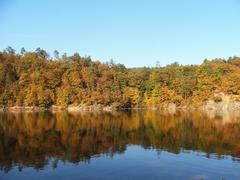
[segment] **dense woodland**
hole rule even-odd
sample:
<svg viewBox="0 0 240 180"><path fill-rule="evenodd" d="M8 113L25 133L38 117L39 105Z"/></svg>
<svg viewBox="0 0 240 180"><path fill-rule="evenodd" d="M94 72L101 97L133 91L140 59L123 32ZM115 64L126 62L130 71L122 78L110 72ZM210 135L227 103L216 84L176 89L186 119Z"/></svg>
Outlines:
<svg viewBox="0 0 240 180"><path fill-rule="evenodd" d="M181 65L175 63L162 67L127 68L121 64L116 64L112 61L105 63L98 61L92 61L90 57L82 57L77 53L71 56L65 54L60 57L58 51L54 51L54 57L50 57L45 50L38 48L33 52L26 52L24 48L21 49L21 53L17 54L13 48L9 47L0 53L0 103L2 107L11 106L30 106L49 107L53 105L63 106L76 105L92 105L99 104L105 106L110 106L118 108L131 107L165 105L170 103L174 103L178 106L184 106L189 105L200 106L210 99L221 102L220 98L213 96L215 92L223 92L227 94L240 95L240 58L236 57L232 57L226 60L222 59L206 60L200 65ZM239 96L234 96L236 101L240 100Z"/></svg>

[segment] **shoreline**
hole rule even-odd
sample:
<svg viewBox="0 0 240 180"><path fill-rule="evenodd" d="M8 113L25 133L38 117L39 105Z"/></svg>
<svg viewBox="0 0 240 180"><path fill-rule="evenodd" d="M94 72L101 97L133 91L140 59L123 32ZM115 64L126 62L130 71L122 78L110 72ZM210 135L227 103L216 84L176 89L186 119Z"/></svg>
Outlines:
<svg viewBox="0 0 240 180"><path fill-rule="evenodd" d="M209 101L209 102L201 106L186 105L184 106L175 106L177 105L172 103L168 104L161 105L147 106L138 106L127 108L120 108L109 106L104 106L99 104L95 105L81 105L77 106L71 105L67 107L54 105L50 107L46 108L35 106L22 106L0 107L0 112L42 112L46 111L55 112L64 112L62 111L71 112L88 112L99 111L110 112L114 111L135 110L166 110L171 112L180 111L192 111L196 110L205 111L213 111L217 112L232 111L240 111L240 102L231 102L225 103L223 102L217 103L213 101Z"/></svg>

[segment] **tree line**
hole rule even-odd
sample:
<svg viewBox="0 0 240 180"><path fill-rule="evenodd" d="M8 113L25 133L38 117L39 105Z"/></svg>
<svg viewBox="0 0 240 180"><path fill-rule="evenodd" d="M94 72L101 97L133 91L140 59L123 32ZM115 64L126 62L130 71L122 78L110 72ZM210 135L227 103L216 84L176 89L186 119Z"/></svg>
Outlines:
<svg viewBox="0 0 240 180"><path fill-rule="evenodd" d="M0 106L28 106L49 107L53 105L63 106L76 105L93 105L97 104L119 108L124 108L148 106L159 106L166 105L173 103L179 106L184 106L188 105L199 106L204 104L207 100L212 99L216 101L221 101L221 97L214 96L214 93L221 92L232 95L236 95L234 100L239 101L238 95L240 95L240 57L230 57L228 60L222 59L205 60L201 65L181 65L174 63L163 67L157 66L158 67L127 68L121 64L117 64L112 61L105 63L98 61L94 61L89 57L83 57L76 53L70 57L64 54L60 57L58 51L54 51L54 58L51 58L45 50L38 48L32 52L27 52L23 47L18 55L13 48L9 47L0 53Z"/></svg>

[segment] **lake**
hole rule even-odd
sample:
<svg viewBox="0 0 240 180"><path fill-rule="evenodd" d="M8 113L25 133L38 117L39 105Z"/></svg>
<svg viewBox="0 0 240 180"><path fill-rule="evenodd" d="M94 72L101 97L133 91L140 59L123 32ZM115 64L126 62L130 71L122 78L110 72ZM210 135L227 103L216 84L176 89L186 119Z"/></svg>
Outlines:
<svg viewBox="0 0 240 180"><path fill-rule="evenodd" d="M48 112L42 112L34 113L30 112L20 113L0 113L0 179L17 179L21 180L36 179L102 179L106 180L111 179L203 179L240 179L240 117L238 114L226 113L205 113L196 111L192 112L186 112L144 111L101 112L88 112L76 113L58 112L54 113Z"/></svg>

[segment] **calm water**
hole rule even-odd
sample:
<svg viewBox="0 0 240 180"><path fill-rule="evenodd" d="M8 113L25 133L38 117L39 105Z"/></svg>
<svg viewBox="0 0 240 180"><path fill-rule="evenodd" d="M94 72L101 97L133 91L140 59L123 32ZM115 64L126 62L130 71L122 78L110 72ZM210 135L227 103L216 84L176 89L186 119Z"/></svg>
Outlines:
<svg viewBox="0 0 240 180"><path fill-rule="evenodd" d="M223 115L219 114L194 112L181 112L173 113L150 111L139 112L89 113L68 113L64 112L58 113L0 113L0 179L18 179L22 180L35 179L115 179L220 179L240 179L240 116L228 114Z"/></svg>

